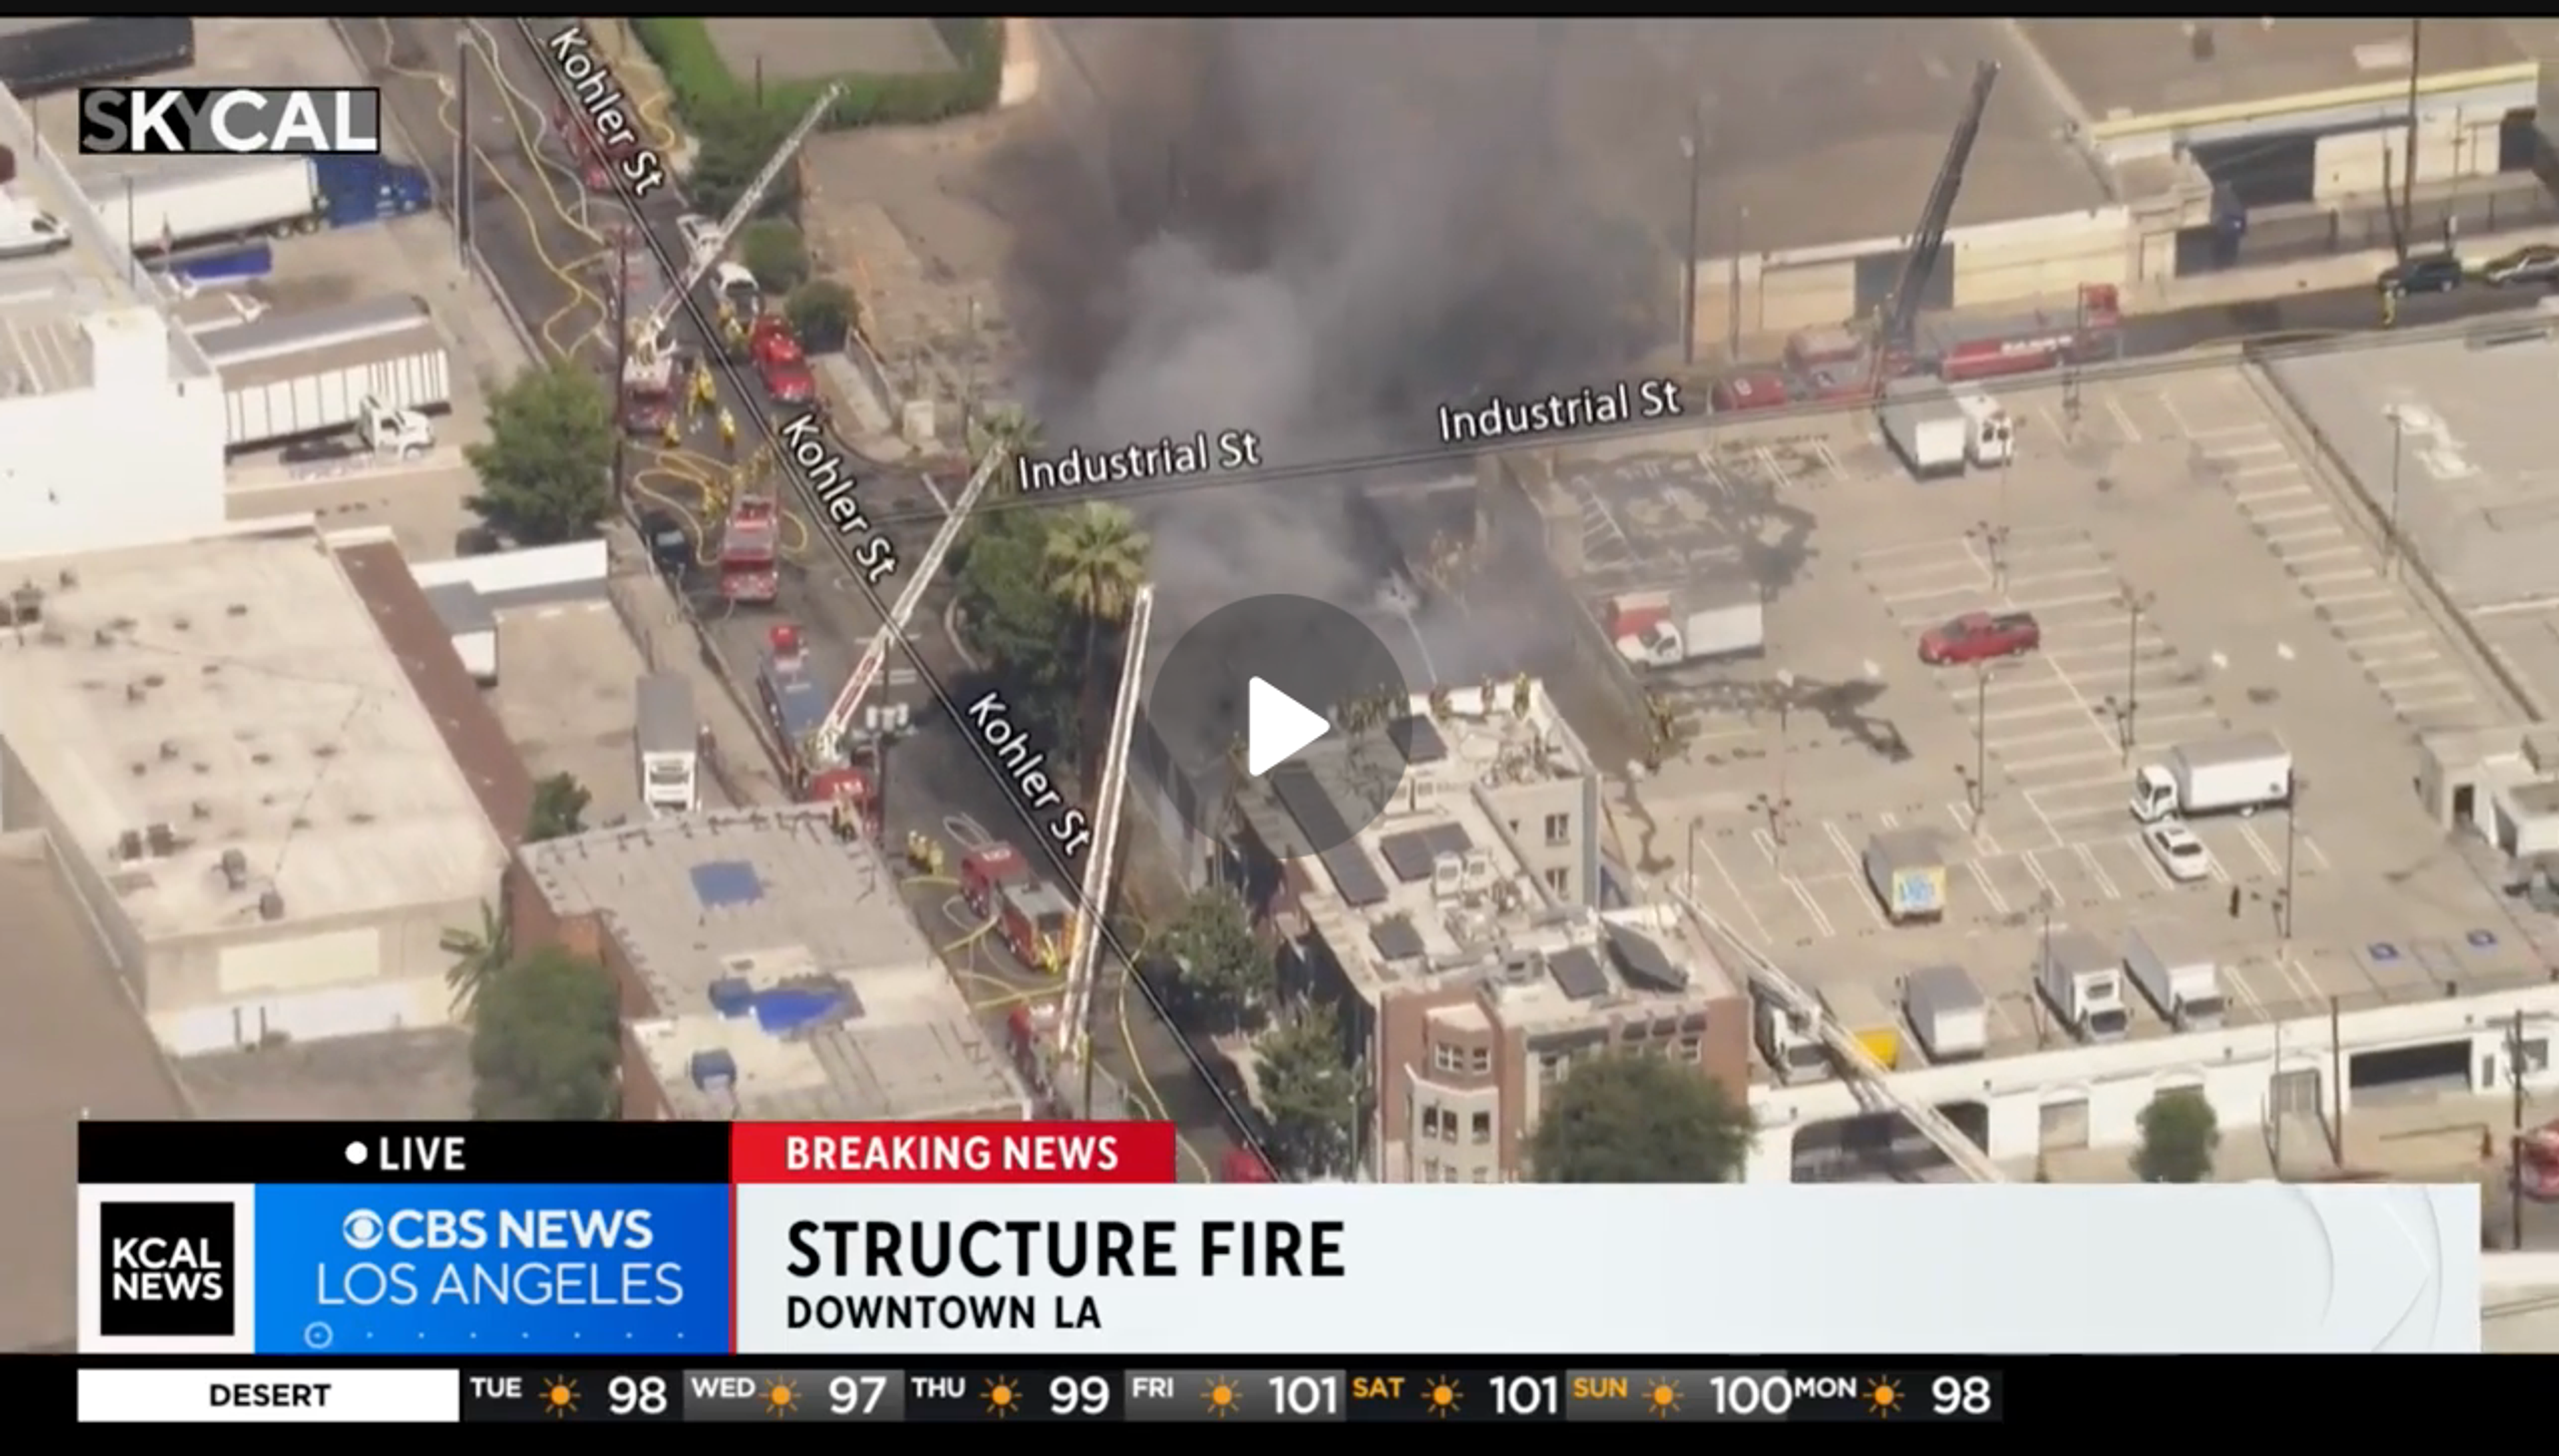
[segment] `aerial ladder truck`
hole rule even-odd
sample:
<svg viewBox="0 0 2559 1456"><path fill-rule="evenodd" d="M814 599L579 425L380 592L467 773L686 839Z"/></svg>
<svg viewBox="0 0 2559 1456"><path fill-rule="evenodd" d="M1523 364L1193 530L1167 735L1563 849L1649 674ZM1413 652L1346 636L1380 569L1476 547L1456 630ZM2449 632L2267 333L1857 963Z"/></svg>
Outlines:
<svg viewBox="0 0 2559 1456"><path fill-rule="evenodd" d="M1879 400L1891 376L1907 369L1918 355L1914 332L1922 296L1942 254L1946 233L2001 67L1993 61L1979 65L1966 105L1951 138L1891 291L1882 308L1870 349L1867 394Z"/></svg>
<svg viewBox="0 0 2559 1456"><path fill-rule="evenodd" d="M1065 953L1065 991L1058 1000L1014 1012L1014 1048L1026 1074L1054 1111L1068 1111L1063 1074L1080 1066L1084 1093L1073 1110L1091 1116L1096 1068L1090 1031L1094 992L1104 945L1109 892L1115 878L1121 822L1154 601L1154 587L1148 582L1134 592L1126 623L1122 672L1093 799L1093 842L1088 853Z"/></svg>
<svg viewBox="0 0 2559 1456"><path fill-rule="evenodd" d="M1972 1182L2006 1183L2006 1176L1986 1152L1934 1106L1905 1097L1892 1084L1888 1070L1855 1034L1748 942L1703 907L1683 885L1669 892L1702 926L1740 955L1751 991L1778 1004L1800 1031L1816 1036L1831 1056L1845 1084L1866 1113L1898 1113Z"/></svg>
<svg viewBox="0 0 2559 1456"><path fill-rule="evenodd" d="M767 704L793 773L795 791L805 800L827 801L867 827L875 827L877 786L847 749L852 727L869 693L884 674L891 650L899 642L978 501L1001 470L1005 451L991 449L954 502L941 527L923 552L888 615L844 684L815 723L806 725L774 704ZM796 629L776 629L777 644L787 631L792 650L798 645Z"/></svg>

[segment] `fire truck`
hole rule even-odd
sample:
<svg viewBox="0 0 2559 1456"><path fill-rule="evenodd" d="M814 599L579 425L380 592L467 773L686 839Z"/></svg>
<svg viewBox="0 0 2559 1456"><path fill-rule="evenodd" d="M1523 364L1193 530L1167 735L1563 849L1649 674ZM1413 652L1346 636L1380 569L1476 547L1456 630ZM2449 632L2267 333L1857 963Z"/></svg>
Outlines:
<svg viewBox="0 0 2559 1456"><path fill-rule="evenodd" d="M2114 357L2119 344L2121 322L2119 292L2112 284L2083 284L2072 299L2061 304L1996 314L1944 314L1921 317L1916 334L1937 374L1951 384L2033 372L2074 363L2086 364Z"/></svg>
<svg viewBox="0 0 2559 1456"><path fill-rule="evenodd" d="M626 363L622 380L622 420L625 431L638 436L660 438L678 407L675 387L678 370L677 357L671 350L648 360L632 359Z"/></svg>
<svg viewBox="0 0 2559 1456"><path fill-rule="evenodd" d="M960 871L962 894L975 914L991 922L1007 948L1023 965L1055 975L1062 969L1074 909L1063 893L1038 878L1018 848L1000 841L979 846L964 855Z"/></svg>
<svg viewBox="0 0 2559 1456"><path fill-rule="evenodd" d="M748 354L769 396L777 402L796 405L809 403L815 396L815 379L803 347L785 320L774 314L758 315L749 333Z"/></svg>
<svg viewBox="0 0 2559 1456"><path fill-rule="evenodd" d="M1233 1183L1268 1184L1277 1182L1271 1170L1260 1157L1248 1148L1232 1147L1220 1158L1217 1182Z"/></svg>
<svg viewBox="0 0 2559 1456"><path fill-rule="evenodd" d="M847 764L810 764L803 762L829 709L829 695L811 677L798 628L781 624L771 630L757 675L759 702L779 741L801 801L808 802L848 803L858 812L868 832L876 833L878 809L874 781L865 769Z"/></svg>
<svg viewBox="0 0 2559 1456"><path fill-rule="evenodd" d="M2521 1191L2526 1198L2542 1202L2559 1201L2559 1121L2522 1133L2517 1140L2516 1156L2521 1182Z"/></svg>
<svg viewBox="0 0 2559 1456"><path fill-rule="evenodd" d="M732 503L721 524L716 558L720 596L733 605L770 606L779 598L780 521L778 505L772 496L756 491L742 491ZM796 645L796 629L777 629L790 632Z"/></svg>

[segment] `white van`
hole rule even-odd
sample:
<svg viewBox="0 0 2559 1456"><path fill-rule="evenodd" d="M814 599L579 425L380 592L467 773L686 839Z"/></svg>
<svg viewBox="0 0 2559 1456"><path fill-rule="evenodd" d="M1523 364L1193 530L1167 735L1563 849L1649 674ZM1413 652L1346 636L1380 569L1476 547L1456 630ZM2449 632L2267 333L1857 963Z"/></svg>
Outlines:
<svg viewBox="0 0 2559 1456"><path fill-rule="evenodd" d="M60 219L47 213L0 209L0 258L23 258L50 253L69 246L71 241L68 231Z"/></svg>
<svg viewBox="0 0 2559 1456"><path fill-rule="evenodd" d="M2015 421L2012 415L1991 396L1977 391L1961 391L1952 400L1968 421L1967 456L1975 467L1995 467L2011 463L2015 453Z"/></svg>

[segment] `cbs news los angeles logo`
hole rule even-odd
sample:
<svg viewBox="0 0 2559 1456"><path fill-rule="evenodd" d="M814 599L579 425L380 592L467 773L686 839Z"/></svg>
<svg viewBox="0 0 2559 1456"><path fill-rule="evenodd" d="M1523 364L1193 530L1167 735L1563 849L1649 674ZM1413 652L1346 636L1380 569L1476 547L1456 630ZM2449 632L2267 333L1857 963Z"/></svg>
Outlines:
<svg viewBox="0 0 2559 1456"><path fill-rule="evenodd" d="M364 87L122 86L80 89L76 148L81 155L147 155L380 154L380 90Z"/></svg>

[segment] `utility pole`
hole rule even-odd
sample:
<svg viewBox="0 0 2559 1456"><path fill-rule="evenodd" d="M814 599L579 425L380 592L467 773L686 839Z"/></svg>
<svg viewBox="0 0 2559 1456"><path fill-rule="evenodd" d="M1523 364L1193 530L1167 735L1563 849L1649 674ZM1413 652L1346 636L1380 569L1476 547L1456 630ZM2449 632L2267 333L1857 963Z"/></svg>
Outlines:
<svg viewBox="0 0 2559 1456"><path fill-rule="evenodd" d="M467 29L457 45L455 150L453 164L454 213L458 262L467 268L472 242L473 214L472 155L470 140L472 117L471 94L471 46Z"/></svg>
<svg viewBox="0 0 2559 1456"><path fill-rule="evenodd" d="M1741 354L1742 323L1740 310L1744 284L1742 259L1749 218L1749 210L1746 205L1736 205L1729 264L1728 299L1728 361L1738 361Z"/></svg>
<svg viewBox="0 0 2559 1456"><path fill-rule="evenodd" d="M1689 130L1681 139L1680 149L1687 164L1687 214L1686 244L1683 255L1683 309L1681 333L1684 363L1693 366L1696 362L1696 320L1704 132L1704 110L1702 102L1693 102ZM1728 300L1728 308L1737 305L1737 300Z"/></svg>
<svg viewBox="0 0 2559 1456"><path fill-rule="evenodd" d="M629 271L631 264L631 228L627 225L617 232L612 321L613 345L607 390L612 402L614 421L611 489L617 506L623 503L628 481L628 430L624 412L624 382L632 345L629 315ZM706 535L710 524L706 519L697 528ZM703 545L697 541L696 551Z"/></svg>
<svg viewBox="0 0 2559 1456"><path fill-rule="evenodd" d="M2392 433L2388 522L2385 543L2385 564L2388 575L2394 580L2399 574L2399 560L2401 552L2401 521L2405 421L2402 410L2394 405L2387 411Z"/></svg>
<svg viewBox="0 0 2559 1456"><path fill-rule="evenodd" d="M2294 937L2296 914L2295 902L2299 804L2309 782L2297 774L2293 777L2286 806L2281 923L2281 938L2286 950Z"/></svg>
<svg viewBox="0 0 2559 1456"><path fill-rule="evenodd" d="M1973 779L1973 832L1977 838L1986 813L1989 795L1986 775L1987 763L1987 687L1991 670L1988 661L1976 662L1975 757Z"/></svg>
<svg viewBox="0 0 2559 1456"><path fill-rule="evenodd" d="M1777 804L1776 839L1781 848L1786 842L1785 818L1791 805L1789 791L1791 698L1796 684L1795 674L1790 670L1780 669L1775 678L1778 689L1779 747L1776 783Z"/></svg>
<svg viewBox="0 0 2559 1456"><path fill-rule="evenodd" d="M2137 740L2139 641L2141 624L2146 611L2156 600L2154 593L2128 593L2125 599L2128 615L2126 650L2126 694L2119 725L2123 760L2128 765Z"/></svg>
<svg viewBox="0 0 2559 1456"><path fill-rule="evenodd" d="M2507 1049L2507 1068L2511 1086L2511 1133L2509 1145L2509 1179L2510 1252L2522 1249L2524 1231L2524 1182L2522 1162L2526 1105L2523 1054L2524 1012L2519 1009L2513 1015Z"/></svg>
<svg viewBox="0 0 2559 1456"><path fill-rule="evenodd" d="M2410 59L2408 76L2406 134L2403 150L2403 177L2400 190L2402 224L2398 231L2399 255L2404 262L2413 238L2414 215L2414 185L2417 175L2417 161L2423 21L2421 17L2411 19L2409 39Z"/></svg>

